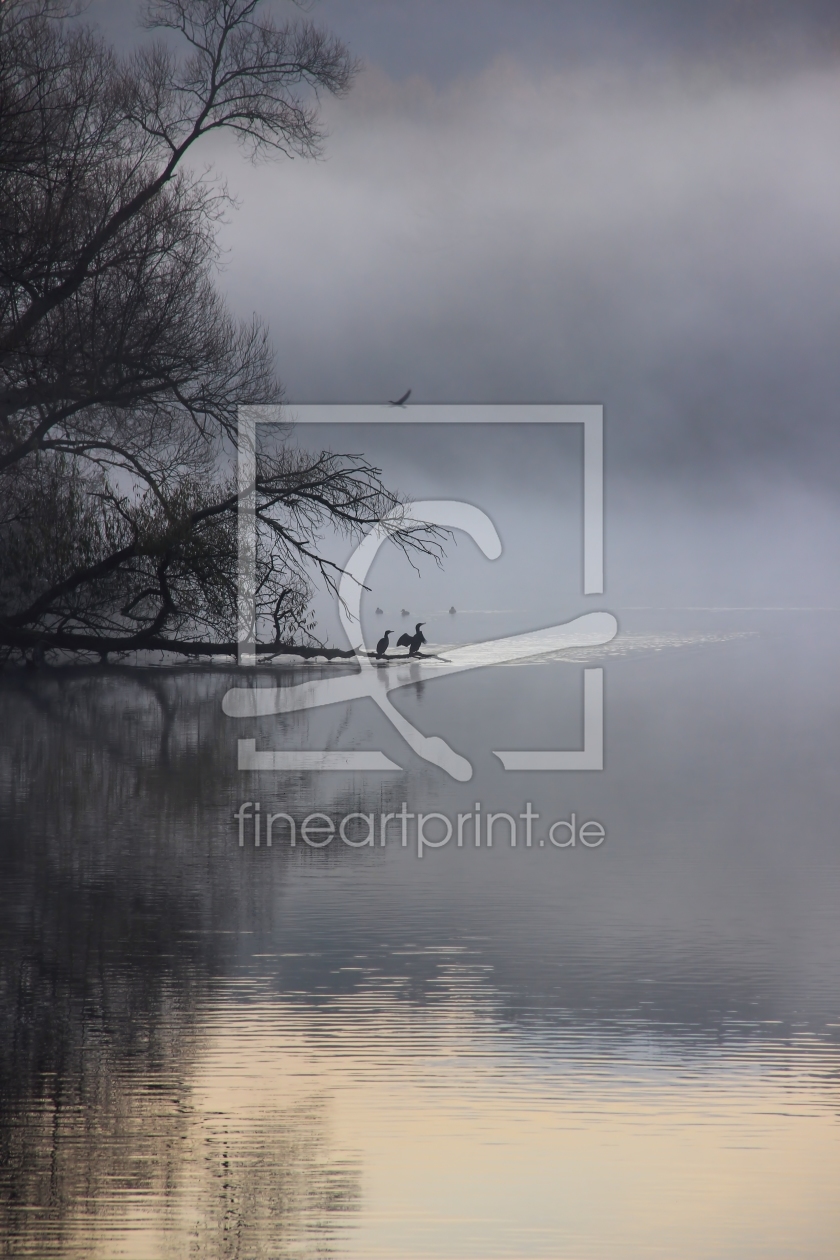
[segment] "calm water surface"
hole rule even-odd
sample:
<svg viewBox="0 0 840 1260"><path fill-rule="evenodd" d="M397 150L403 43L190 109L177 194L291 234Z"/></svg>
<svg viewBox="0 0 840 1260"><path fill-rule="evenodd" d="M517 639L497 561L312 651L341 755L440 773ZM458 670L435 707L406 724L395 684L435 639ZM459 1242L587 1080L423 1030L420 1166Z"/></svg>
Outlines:
<svg viewBox="0 0 840 1260"><path fill-rule="evenodd" d="M618 641L591 655L480 671L392 692L395 703L425 734L441 734L475 765L473 781L459 784L408 751L369 701L291 717L234 722L220 708L235 671L104 668L5 675L0 683L2 1102L0 1117L0 1237L7 1256L178 1257L830 1257L840 1254L840 844L838 614L626 613ZM443 812L539 812L532 846L511 848L502 825L492 847L402 848L397 827L384 847L289 847L282 825L271 848L239 843L234 811L246 799L301 820L311 812ZM607 765L603 773L503 773L492 748L580 746L582 661L605 668ZM238 773L237 738L255 738L259 747L381 748L404 769L384 775ZM550 822L574 814L603 824L607 838L598 849L539 847ZM258 684L297 682L312 673L259 671Z"/></svg>

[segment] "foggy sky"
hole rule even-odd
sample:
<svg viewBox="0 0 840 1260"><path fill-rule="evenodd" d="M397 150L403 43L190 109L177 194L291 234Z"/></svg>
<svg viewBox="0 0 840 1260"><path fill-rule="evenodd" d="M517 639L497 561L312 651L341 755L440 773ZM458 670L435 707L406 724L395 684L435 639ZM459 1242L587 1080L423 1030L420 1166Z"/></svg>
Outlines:
<svg viewBox="0 0 840 1260"><path fill-rule="evenodd" d="M270 326L288 399L296 401L380 401L413 387L412 401L590 401L606 403L612 464L649 472L712 465L724 475L735 458L760 475L768 461L834 482L824 460L836 452L840 308L840 9L826 2L788 3L538 0L432 0L419 6L385 0L328 0L304 7L346 41L363 66L347 100L324 103L329 135L323 160L246 164L227 143L203 151L227 177L239 203L221 237L226 251L221 283L238 313L258 312ZM95 0L88 13L127 44L136 5Z"/></svg>
<svg viewBox="0 0 840 1260"><path fill-rule="evenodd" d="M324 160L249 167L219 153L242 202L223 237L229 252L223 281L237 310L262 313L270 322L288 398L298 401L380 401L412 386L414 401L593 401L606 403L611 459L649 471L712 464L723 473L736 456L760 473L766 461L830 476L823 459L835 449L840 318L840 163L840 76L822 41L805 54L821 23L801 21L787 64L772 31L792 24L789 6L778 23L751 23L773 55L733 58L731 44L709 44L716 23L663 17L664 6L635 6L639 23L589 19L588 41L612 52L575 63L558 53L567 29L580 45L580 6L424 5L423 22L409 21L410 5L318 6L366 63L348 99L325 107L330 134ZM463 48L463 66L450 64L457 48ZM539 57L527 51L544 34ZM486 18L473 42L478 10ZM660 52L668 37L679 52ZM435 73L435 50L447 50Z"/></svg>
<svg viewBox="0 0 840 1260"><path fill-rule="evenodd" d="M678 532L700 540L696 571L736 558L726 589L736 592L759 567L772 576L759 586L832 600L836 589L840 363L840 8L824 3L521 0L429 0L421 6L380 0L326 0L306 7L346 42L363 65L347 99L323 103L329 133L323 159L248 164L227 141L196 154L225 176L238 202L220 236L225 252L219 281L236 313L267 320L290 402L380 402L413 388L412 402L599 402L606 406L609 549L633 557L664 549ZM132 4L95 0L89 11L126 47L133 41ZM473 458L454 437L437 439L436 457L449 468ZM633 544L620 520L622 510L637 526ZM504 457L516 468L514 443Z"/></svg>

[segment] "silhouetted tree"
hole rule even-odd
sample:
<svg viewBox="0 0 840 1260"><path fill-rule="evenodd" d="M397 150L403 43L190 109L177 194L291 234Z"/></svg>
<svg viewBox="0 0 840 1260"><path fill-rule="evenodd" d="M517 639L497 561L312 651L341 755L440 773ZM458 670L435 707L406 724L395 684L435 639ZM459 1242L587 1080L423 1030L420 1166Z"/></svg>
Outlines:
<svg viewBox="0 0 840 1260"><path fill-rule="evenodd" d="M32 654L52 648L110 651L168 645L195 652L229 650L236 635L236 486L230 471L239 404L280 400L265 328L232 319L214 286L215 228L228 196L212 179L189 171L185 161L208 132L230 131L250 155L312 156L319 152L318 93L344 94L355 70L345 46L306 19L277 24L255 0L152 0L145 9L145 25L166 34L123 59L76 16L46 0L4 0L0 7L0 646ZM334 587L334 571L316 547L321 527L331 525L352 535L371 526L399 504L374 467L360 457L323 452L310 457L279 445L257 457L258 611L272 623L275 645L313 629L309 614L313 572ZM396 537L407 548L429 549L429 536L409 527Z"/></svg>

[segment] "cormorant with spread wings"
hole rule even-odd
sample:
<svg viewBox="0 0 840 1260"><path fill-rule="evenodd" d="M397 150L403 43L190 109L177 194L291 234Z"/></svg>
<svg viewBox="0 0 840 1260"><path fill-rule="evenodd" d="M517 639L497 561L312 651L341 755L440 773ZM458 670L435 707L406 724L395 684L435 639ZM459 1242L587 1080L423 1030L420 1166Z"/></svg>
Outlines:
<svg viewBox="0 0 840 1260"><path fill-rule="evenodd" d="M417 622L414 636L407 633L402 634L397 642L397 646L405 646L409 648L408 656L412 656L418 654L420 648L426 641L421 629L423 622Z"/></svg>

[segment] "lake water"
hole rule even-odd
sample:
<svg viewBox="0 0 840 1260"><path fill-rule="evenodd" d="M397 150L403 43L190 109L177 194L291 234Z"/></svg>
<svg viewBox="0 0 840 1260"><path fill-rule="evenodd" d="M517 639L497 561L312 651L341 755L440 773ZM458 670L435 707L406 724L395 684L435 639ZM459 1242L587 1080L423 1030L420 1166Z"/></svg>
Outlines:
<svg viewBox="0 0 840 1260"><path fill-rule="evenodd" d="M474 766L472 780L459 782L411 751L369 699L283 716L236 720L223 715L222 696L242 679L234 669L98 668L4 674L0 683L2 1106L0 1113L0 1253L17 1257L610 1257L827 1257L840 1254L840 717L837 613L624 611L618 638L606 647L420 682L390 693L394 704L424 735L442 737ZM604 668L604 772L504 772L493 749L581 747L583 667ZM238 771L237 739L264 749L379 749L400 768L377 774ZM416 825L392 820L380 845L380 817L407 805L407 813L483 814L480 848L468 819L458 843L416 852ZM375 845L303 844L299 827L315 811L338 822L352 813L374 814ZM557 847L545 841L550 823L601 824L603 844ZM254 671L260 687L339 675L337 667ZM503 819L486 845L487 813L510 813L518 828L515 848ZM233 819L242 803L260 801L261 846L250 821ZM281 818L267 848L264 818L284 812L296 823L295 847ZM528 846L519 816L528 805L538 817ZM344 827L349 840L363 840L368 823L358 817ZM440 818L425 833L443 838Z"/></svg>

